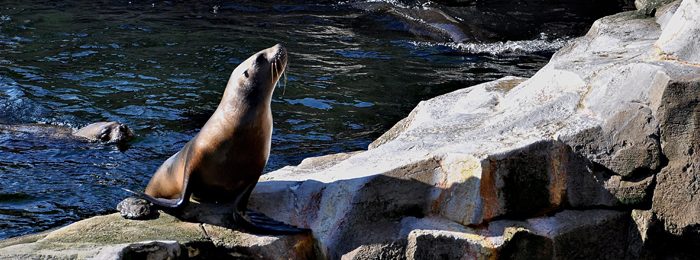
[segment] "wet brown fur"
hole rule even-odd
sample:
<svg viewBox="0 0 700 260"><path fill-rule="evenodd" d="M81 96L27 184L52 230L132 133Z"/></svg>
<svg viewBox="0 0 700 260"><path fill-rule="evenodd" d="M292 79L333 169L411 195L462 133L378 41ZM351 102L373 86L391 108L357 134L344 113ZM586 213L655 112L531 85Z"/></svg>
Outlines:
<svg viewBox="0 0 700 260"><path fill-rule="evenodd" d="M219 106L197 135L178 152L165 161L156 172L146 188L145 193L155 198L174 199L185 198L190 193L196 200L225 202L240 200L242 205L238 205L238 209L244 209L250 193L260 177L269 156L272 128L272 116L270 106L272 92L286 65L286 51L282 46L276 45L253 55L236 68L230 78ZM268 64L263 64L260 55L265 57Z"/></svg>

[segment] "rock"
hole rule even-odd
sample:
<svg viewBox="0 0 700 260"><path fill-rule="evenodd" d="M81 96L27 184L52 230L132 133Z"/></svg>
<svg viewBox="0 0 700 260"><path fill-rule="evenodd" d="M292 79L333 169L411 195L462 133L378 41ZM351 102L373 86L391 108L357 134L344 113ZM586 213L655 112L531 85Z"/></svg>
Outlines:
<svg viewBox="0 0 700 260"><path fill-rule="evenodd" d="M496 257L496 250L489 248L485 248L474 241L470 240L470 234L458 233L442 230L415 230L409 233L406 259L486 259Z"/></svg>
<svg viewBox="0 0 700 260"><path fill-rule="evenodd" d="M629 243L628 231L629 215L624 212L608 210L593 210L577 211L567 210L551 216L518 221L502 220L491 222L488 226L474 229L462 227L439 219L404 219L405 228L411 230L407 237L406 259L490 259L496 257L507 259L621 259L626 255Z"/></svg>
<svg viewBox="0 0 700 260"><path fill-rule="evenodd" d="M503 221L496 224L477 228L466 227L452 221L442 218L433 216L424 218L408 217L401 220L400 237L407 239L406 252L406 259L478 259L491 258L497 256L504 239L504 230L513 225L524 224L521 222L507 221Z"/></svg>
<svg viewBox="0 0 700 260"><path fill-rule="evenodd" d="M530 233L550 239L553 246L552 254L554 259L623 259L626 255L629 241L628 232L629 215L625 212L605 210L588 210L586 211L564 211L552 217L534 219L528 221Z"/></svg>
<svg viewBox="0 0 700 260"><path fill-rule="evenodd" d="M648 239L648 232L650 227L653 223L657 222L652 211L648 210L632 210L631 215L634 222L634 226L637 230L637 234L639 234L641 242L646 242Z"/></svg>
<svg viewBox="0 0 700 260"><path fill-rule="evenodd" d="M539 142L528 146L501 154L490 155L482 162L481 181L481 187L480 194L483 206L481 210L483 218L487 220L499 217L505 217L520 219L542 215L558 209L563 202L566 189L566 163L564 158L568 156L567 147L557 142Z"/></svg>
<svg viewBox="0 0 700 260"><path fill-rule="evenodd" d="M673 1L674 0L635 0L634 2L635 6L639 11L644 13L648 15L654 14L658 7Z"/></svg>
<svg viewBox="0 0 700 260"><path fill-rule="evenodd" d="M644 178L650 172L657 172L661 164L661 150L658 129L658 125L649 108L638 104L631 104L627 108L623 108L600 126L584 131L577 135L563 140L573 146L575 153L585 155L588 159L622 177L629 178L636 174L641 174Z"/></svg>
<svg viewBox="0 0 700 260"><path fill-rule="evenodd" d="M658 49L660 56L664 59L681 61L696 65L700 65L700 47L697 42L700 42L700 1L692 0L683 0L666 25L662 34L659 38L655 45Z"/></svg>
<svg viewBox="0 0 700 260"><path fill-rule="evenodd" d="M500 96L526 80L525 78L513 77L506 77L501 79L495 84L488 84L485 88L483 93L477 95L486 95L483 97L474 98L470 101L483 102L483 103L470 104L474 108L481 106L488 106L488 102L495 102ZM377 147L394 139L406 130L408 126L412 125L415 117L418 110L414 109L408 116L402 119L381 136L368 145L368 149L372 149ZM463 109L470 109L467 107Z"/></svg>
<svg viewBox="0 0 700 260"><path fill-rule="evenodd" d="M700 252L700 248L696 247L699 243L698 236L689 232L681 235L677 235L667 232L664 222L657 217L656 213L652 210L632 210L632 217L634 221L632 234L639 236L637 244L632 246L637 252L633 251L630 258L637 259L695 259Z"/></svg>
<svg viewBox="0 0 700 260"><path fill-rule="evenodd" d="M355 259L353 260L372 259L405 259L406 257L405 252L406 248L405 241L401 240L392 242L380 243L367 245L363 245L352 251L342 256L341 259L346 260Z"/></svg>
<svg viewBox="0 0 700 260"><path fill-rule="evenodd" d="M678 8L681 2L680 0L677 0L672 2L658 7L655 13L656 21L660 26L662 30L666 28L666 27Z"/></svg>
<svg viewBox="0 0 700 260"><path fill-rule="evenodd" d="M207 224L183 222L170 215L163 213L157 219L141 221L124 219L117 213L108 215L95 217L80 221L59 229L24 239L14 239L6 243L0 244L0 257L5 258L58 258L85 259L89 258L104 259L145 259L204 258L208 259L235 256L247 258L283 259L309 259L315 257L313 238L307 235L270 237L271 236L257 236Z"/></svg>
<svg viewBox="0 0 700 260"><path fill-rule="evenodd" d="M224 255L232 252L244 256L256 259L313 259L317 258L317 253L314 239L310 235L304 234L285 236L259 236L245 233L215 225L206 224L202 224L202 228L215 247Z"/></svg>
<svg viewBox="0 0 700 260"><path fill-rule="evenodd" d="M401 133L410 125L412 121L415 116L414 109L408 116L404 118L399 121L386 132L378 138L368 145L368 149L373 149L377 147L394 139Z"/></svg>
<svg viewBox="0 0 700 260"><path fill-rule="evenodd" d="M672 164L666 150L672 149L666 142L668 121L663 117L669 91L677 81L698 82L694 75L700 75L700 67L658 56L655 44L664 32L655 19L631 11L597 20L587 35L574 41L554 55L549 64L528 80L510 77L474 86L421 102L408 116L371 145L369 149L310 171L306 167L289 167L270 173L258 184L251 197L251 206L276 219L312 229L323 254L331 258L350 257L361 252L374 252L388 244L407 239L407 249L428 240L464 241L446 233L427 234L416 231L413 236L396 236L403 227L398 222L407 217L438 217L466 226L482 226L500 219L522 220L535 218L569 209L588 209L598 207L647 209L659 199L655 195L664 180L670 186L697 182L683 177L662 177ZM692 216L677 216L683 207L674 202L667 209L669 216L659 213L659 219L673 220L686 227L699 222ZM676 200L689 200L696 193L693 186L672 189L685 195L671 196ZM600 257L624 256L627 251L617 249ZM691 5L681 3L675 15ZM693 91L686 90L687 98L697 98ZM689 139L687 135L678 136L679 143ZM689 113L679 113L680 118L688 118Z"/></svg>
<svg viewBox="0 0 700 260"><path fill-rule="evenodd" d="M575 208L582 208L598 206L611 207L648 207L651 202L651 196L654 186L655 175L645 176L632 180L626 180L622 177L614 174L609 171L590 162L586 162L583 158L574 156L570 163L577 173L567 178L566 190L567 200L569 205Z"/></svg>
<svg viewBox="0 0 700 260"><path fill-rule="evenodd" d="M700 152L700 99L700 74L690 74L687 78L672 82L663 94L663 100L667 100L659 107L660 113L662 150L668 159L668 165L659 173L653 199L652 210L664 226L664 230L674 235L688 237L700 242Z"/></svg>
<svg viewBox="0 0 700 260"><path fill-rule="evenodd" d="M157 211L153 209L151 203L143 199L132 197L128 197L122 201L117 205L116 210L119 211L121 216L127 219L134 219L136 220L149 219L157 217Z"/></svg>
<svg viewBox="0 0 700 260"><path fill-rule="evenodd" d="M175 241L147 241L145 242L135 243L124 246L119 246L113 247L113 250L104 250L94 257L97 259L108 259L117 257L123 259L175 259L180 257L184 257L180 244Z"/></svg>

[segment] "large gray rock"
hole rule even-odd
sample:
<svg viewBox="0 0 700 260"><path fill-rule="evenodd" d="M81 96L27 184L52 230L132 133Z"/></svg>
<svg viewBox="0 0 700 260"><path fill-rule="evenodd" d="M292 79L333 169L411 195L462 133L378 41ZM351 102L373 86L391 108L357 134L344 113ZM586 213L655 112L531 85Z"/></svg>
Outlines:
<svg viewBox="0 0 700 260"><path fill-rule="evenodd" d="M669 59L659 55L657 46L660 38L673 28L671 23L678 15L685 19L695 4L686 0L675 11L668 7L659 15L672 15L669 24L662 29L656 18L630 11L597 20L587 35L576 40L555 54L550 63L530 79L506 78L460 90L422 102L408 116L371 145L370 149L310 170L308 165L284 168L266 175L251 197L251 205L275 218L312 229L323 254L333 259L348 254L380 255L376 251L389 244L400 245L407 237L395 234L404 228L399 221L407 216L441 218L464 226L483 225L499 219L527 219L557 212L568 208L617 207L621 209L649 208L653 200L659 219L673 221L689 229L698 223L693 214L681 216L680 211L694 207L679 207L680 200L690 201L698 195L694 185L672 189L672 186L698 182L688 177L663 174L673 166L667 147L664 111L670 89L676 88L676 82L699 82L700 68L683 60L693 57L694 53L678 52L679 59ZM438 241L454 241L444 236L417 232L412 240L406 240L408 248L432 239ZM669 184L669 192L679 192L663 206L655 206L660 199L651 196ZM684 135L677 138L678 142L688 142L692 136ZM687 47L698 42L677 39ZM685 91L687 99L697 97L694 91ZM687 112L679 117L691 120Z"/></svg>
<svg viewBox="0 0 700 260"><path fill-rule="evenodd" d="M653 201L652 210L664 226L665 230L674 235L691 237L700 243L700 74L690 75L686 78L680 78L670 84L664 93L663 100L667 100L659 107L659 115L661 123L661 136L663 151L668 159L668 166L664 168L658 176Z"/></svg>
<svg viewBox="0 0 700 260"><path fill-rule="evenodd" d="M607 210L595 210L577 211L567 210L548 217L535 218L522 221L499 220L491 222L486 227L472 228L462 227L455 223L439 219L429 218L418 219L408 218L403 220L405 232L410 230L407 236L406 259L491 259L498 257L505 259L621 259L625 257L630 245L634 238L629 236L630 216L626 212Z"/></svg>
<svg viewBox="0 0 700 260"><path fill-rule="evenodd" d="M575 211L567 210L548 217L535 218L522 221L502 220L494 221L484 226L470 228L440 217L427 217L423 218L407 217L400 221L401 228L396 236L396 240L382 244L364 245L342 256L343 259L490 259L498 257L505 259L620 259L625 257L636 238L629 236L630 214L621 211L605 210L597 210ZM386 246L392 246L390 251Z"/></svg>

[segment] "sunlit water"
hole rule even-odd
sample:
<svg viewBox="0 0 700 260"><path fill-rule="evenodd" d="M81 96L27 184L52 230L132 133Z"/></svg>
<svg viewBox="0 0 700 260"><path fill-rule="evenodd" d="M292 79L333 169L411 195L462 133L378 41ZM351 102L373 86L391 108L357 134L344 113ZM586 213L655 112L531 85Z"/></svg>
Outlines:
<svg viewBox="0 0 700 260"><path fill-rule="evenodd" d="M240 62L259 50L281 42L291 52L286 87L277 89L273 98L274 129L271 154L266 171L298 163L305 157L365 149L368 144L409 112L420 100L508 75L531 76L570 37L585 32L593 18L564 10L570 20L571 30L559 30L555 33L533 30L528 36L501 34L504 39L490 43L468 42L451 44L406 31L404 22L391 16L369 12L349 3L298 2L186 3L155 1L43 1L31 4L0 0L0 124L44 123L76 128L97 121L112 120L126 123L139 135L124 152L107 145L41 137L25 133L0 132L0 239L44 230L94 215L108 213L126 195L117 188L142 189L158 166L194 136L218 104L229 74Z"/></svg>

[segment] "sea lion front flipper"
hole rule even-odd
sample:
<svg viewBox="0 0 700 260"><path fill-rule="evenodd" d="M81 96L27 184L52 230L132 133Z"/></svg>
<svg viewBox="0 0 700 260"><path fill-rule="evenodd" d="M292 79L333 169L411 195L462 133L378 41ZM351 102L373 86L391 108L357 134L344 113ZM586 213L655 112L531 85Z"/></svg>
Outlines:
<svg viewBox="0 0 700 260"><path fill-rule="evenodd" d="M240 195L236 198L233 216L233 221L236 226L241 228L246 231L258 234L281 235L290 235L311 232L310 229L296 227L273 219L261 213L246 209L249 196L255 186L255 183L252 184Z"/></svg>

